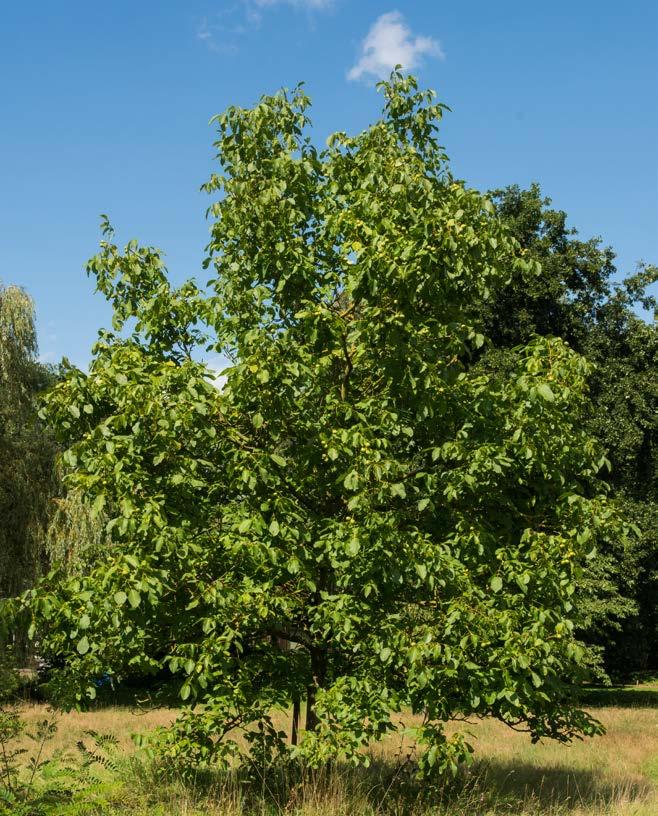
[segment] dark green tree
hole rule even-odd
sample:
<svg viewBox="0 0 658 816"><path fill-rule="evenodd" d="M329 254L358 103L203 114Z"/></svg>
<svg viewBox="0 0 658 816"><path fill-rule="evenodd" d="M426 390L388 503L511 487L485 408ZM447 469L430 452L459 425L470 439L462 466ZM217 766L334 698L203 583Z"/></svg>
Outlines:
<svg viewBox="0 0 658 816"><path fill-rule="evenodd" d="M589 636L604 655L605 665L612 674L623 677L633 672L658 669L658 375L658 326L638 317L634 310L638 304L655 311L655 300L645 294L646 286L658 278L656 267L645 267L617 289L599 311L596 326L588 333L584 351L596 366L590 378L593 404L589 427L607 449L612 468L608 478L613 488L613 494L627 520L635 525L636 536L630 539L626 548L613 547L608 555L621 590L620 594L634 604L631 613L619 618L619 626L599 625Z"/></svg>
<svg viewBox="0 0 658 816"><path fill-rule="evenodd" d="M646 291L657 278L656 268L642 265L636 274L619 284L612 249L602 247L599 239L580 240L576 230L568 227L566 213L553 209L536 184L526 191L514 186L491 193L497 211L528 256L542 265L540 276L513 273L510 284L499 287L483 309L487 333L493 341L485 363L497 370L511 365L516 353L512 350L535 335L560 336L595 365L589 379L592 401L587 427L603 445L611 464L607 479L625 518L636 526L636 536L622 538L611 536L601 540L599 557L588 566L579 582L581 614L580 635L589 646L590 658L597 667L617 674L658 667L658 652L656 607L658 562L657 457L658 410L657 352L658 334L656 326L635 314L639 306L651 312L656 304Z"/></svg>

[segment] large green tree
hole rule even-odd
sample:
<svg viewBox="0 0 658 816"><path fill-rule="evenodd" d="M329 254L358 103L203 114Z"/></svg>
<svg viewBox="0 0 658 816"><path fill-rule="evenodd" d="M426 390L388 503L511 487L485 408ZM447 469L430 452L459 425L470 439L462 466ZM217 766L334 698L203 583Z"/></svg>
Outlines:
<svg viewBox="0 0 658 816"><path fill-rule="evenodd" d="M530 276L516 270L509 284L499 285L482 308L487 334L493 339L483 364L494 369L513 367L517 347L537 334L562 337L594 364L589 379L592 400L586 421L588 429L602 444L611 463L606 479L614 489L614 498L623 516L635 526L635 536L619 537L614 529L599 541L599 557L589 565L579 580L580 636L588 646L589 657L602 677L608 672L620 675L658 666L658 583L658 379L658 326L649 319L657 303L647 292L658 278L658 269L642 264L637 273L620 282L611 248L603 248L599 239L580 240L577 231L567 225L567 213L553 209L536 184L524 191L515 185L491 194L497 211L529 258L541 263L541 274ZM644 318L636 313L643 307Z"/></svg>
<svg viewBox="0 0 658 816"><path fill-rule="evenodd" d="M478 305L517 270L536 275L484 196L452 180L435 132L443 109L410 78L397 74L381 86L385 101L382 119L355 137L336 132L321 152L310 142L307 98L301 89L264 98L252 109L232 107L217 118L220 171L210 179L212 234L205 266L213 271L207 288L171 288L160 252L131 243L120 252L110 229L89 269L114 309L114 332L101 334L88 374L72 368L48 398L46 413L68 447L69 484L109 515L113 546L91 570L71 581L54 573L26 597L42 647L65 659L59 690L70 703L93 693L96 675L169 669L188 708L163 740L167 752L200 763L240 752L235 730L244 729L257 754L287 750L270 719L272 710L306 698L306 729L295 751L315 764L331 758L364 759L359 749L397 727L394 713L406 707L425 717L415 737L427 748L420 765L445 770L469 754L463 735L446 736L445 722L468 715L490 715L532 734L566 740L598 728L570 699L581 656L571 622L575 578L601 527L614 522L597 478L603 455L583 428L588 364L559 339L535 339L524 347L510 372L485 374L475 363L484 344ZM231 360L225 387L219 392L194 353L208 344Z"/></svg>

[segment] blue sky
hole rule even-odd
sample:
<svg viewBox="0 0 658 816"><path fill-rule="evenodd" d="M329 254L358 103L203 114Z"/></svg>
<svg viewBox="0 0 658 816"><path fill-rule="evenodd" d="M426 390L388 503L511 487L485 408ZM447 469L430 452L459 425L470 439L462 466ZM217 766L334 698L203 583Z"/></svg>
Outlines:
<svg viewBox="0 0 658 816"><path fill-rule="evenodd" d="M376 118L381 103L371 84L397 60L409 67L452 108L441 132L456 174L482 189L537 180L585 237L599 235L617 250L620 271L631 272L637 260L658 261L658 2L637 0L626 3L586 0L537 3L520 0L445 2L441 0L145 0L99 4L72 0L37 2L3 2L0 24L0 281L23 285L36 300L42 359L55 362L63 355L85 366L99 326L108 324L108 310L83 272L85 260L97 250L99 213L109 213L120 242L133 238L164 248L174 280L198 274L209 227L204 218L207 199L198 189L213 167L211 116L231 104L251 105L261 94L304 80L314 103L312 116L319 142L334 130L357 131Z"/></svg>

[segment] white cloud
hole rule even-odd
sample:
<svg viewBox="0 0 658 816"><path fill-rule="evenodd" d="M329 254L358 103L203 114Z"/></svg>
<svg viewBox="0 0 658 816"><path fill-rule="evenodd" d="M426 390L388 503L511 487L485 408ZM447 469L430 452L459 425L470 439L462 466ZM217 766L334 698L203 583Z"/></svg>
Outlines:
<svg viewBox="0 0 658 816"><path fill-rule="evenodd" d="M222 390L227 379L227 375L223 373L230 367L230 362L224 356L213 356L204 362L208 372L207 377L208 381L215 386L218 390Z"/></svg>
<svg viewBox="0 0 658 816"><path fill-rule="evenodd" d="M381 15L371 27L362 45L360 58L347 74L348 80L373 79L385 79L398 64L407 70L416 69L424 56L444 58L444 54L438 41L428 36L413 36L401 13L393 11Z"/></svg>
<svg viewBox="0 0 658 816"><path fill-rule="evenodd" d="M209 380L216 389L221 391L224 387L227 380L227 376L222 374L218 374Z"/></svg>

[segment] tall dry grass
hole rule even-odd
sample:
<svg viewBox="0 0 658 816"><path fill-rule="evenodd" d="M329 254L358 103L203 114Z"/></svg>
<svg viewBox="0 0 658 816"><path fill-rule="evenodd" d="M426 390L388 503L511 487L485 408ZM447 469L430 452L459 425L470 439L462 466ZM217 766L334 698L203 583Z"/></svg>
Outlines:
<svg viewBox="0 0 658 816"><path fill-rule="evenodd" d="M393 738L373 748L370 769L336 767L290 779L263 779L249 790L234 776L201 777L195 782L162 782L147 763L127 762L136 753L130 734L170 723L176 712L168 710L137 711L127 708L106 708L89 712L60 715L57 736L46 748L49 753L70 748L90 730L113 733L119 740L118 752L126 759L121 779L110 779L86 793L83 799L56 810L57 816L105 816L129 812L133 816L267 816L426 816L598 816L658 816L658 708L604 707L594 711L607 728L607 735L566 746L550 742L532 745L527 735L513 732L497 721L480 720L467 727L473 733L477 760L474 766L459 777L430 792L414 780L409 763L405 765L406 746ZM28 723L45 717L45 706L29 705L22 709ZM282 714L279 725L285 728L288 723Z"/></svg>

